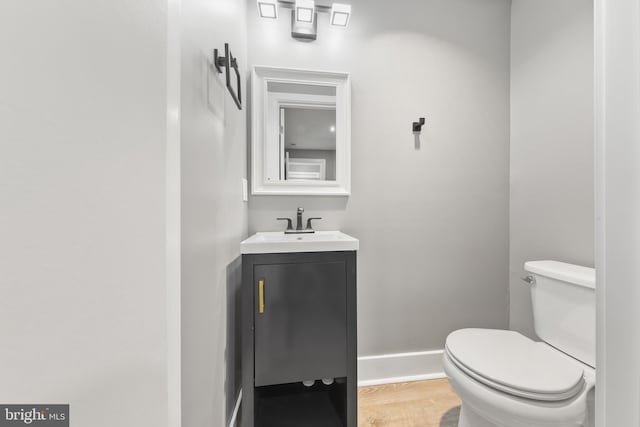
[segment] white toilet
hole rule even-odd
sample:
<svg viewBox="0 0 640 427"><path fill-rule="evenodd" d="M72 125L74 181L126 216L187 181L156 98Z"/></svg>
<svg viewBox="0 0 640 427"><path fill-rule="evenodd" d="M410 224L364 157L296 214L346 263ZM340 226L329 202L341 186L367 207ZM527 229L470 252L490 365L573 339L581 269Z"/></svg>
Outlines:
<svg viewBox="0 0 640 427"><path fill-rule="evenodd" d="M535 261L525 263L525 270L531 274L525 278L531 285L535 331L543 342L536 342L514 331L485 329L464 329L456 331L447 336L444 359L444 369L451 384L462 400L459 427L593 427L595 372L595 269L552 261Z"/></svg>

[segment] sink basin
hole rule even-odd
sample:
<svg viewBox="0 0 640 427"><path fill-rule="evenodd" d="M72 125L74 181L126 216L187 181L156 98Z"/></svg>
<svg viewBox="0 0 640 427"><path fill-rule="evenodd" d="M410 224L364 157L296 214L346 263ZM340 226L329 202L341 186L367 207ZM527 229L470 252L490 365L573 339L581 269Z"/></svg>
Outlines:
<svg viewBox="0 0 640 427"><path fill-rule="evenodd" d="M309 234L286 234L283 232L259 232L248 238L241 243L241 254L274 253L313 252L338 251L349 251L358 250L359 246L359 240L352 237L339 231L316 231L315 233Z"/></svg>

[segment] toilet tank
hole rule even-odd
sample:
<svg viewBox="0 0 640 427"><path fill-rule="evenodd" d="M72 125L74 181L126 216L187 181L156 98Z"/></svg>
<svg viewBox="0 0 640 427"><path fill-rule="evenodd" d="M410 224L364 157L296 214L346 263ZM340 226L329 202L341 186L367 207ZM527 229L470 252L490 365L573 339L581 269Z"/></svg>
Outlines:
<svg viewBox="0 0 640 427"><path fill-rule="evenodd" d="M595 284L595 269L554 261L533 261L525 263L525 269L535 280L531 286L531 292L535 330L540 339L588 365L595 367L595 333L596 325Z"/></svg>

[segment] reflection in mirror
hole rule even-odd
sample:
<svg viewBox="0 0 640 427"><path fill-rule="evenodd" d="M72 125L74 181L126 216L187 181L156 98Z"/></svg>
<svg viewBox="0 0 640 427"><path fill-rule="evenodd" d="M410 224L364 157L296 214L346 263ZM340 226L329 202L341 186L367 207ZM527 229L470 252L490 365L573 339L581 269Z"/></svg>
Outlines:
<svg viewBox="0 0 640 427"><path fill-rule="evenodd" d="M309 84L274 82L269 82L267 86L268 116L272 118L266 126L267 138L266 165L267 179L272 182L285 181L336 181L336 87L318 84Z"/></svg>
<svg viewBox="0 0 640 427"><path fill-rule="evenodd" d="M336 177L335 161L336 157L336 116L335 107L324 108L300 107L281 107L281 121L280 126L283 131L284 147L284 164L285 180L324 180L335 181Z"/></svg>

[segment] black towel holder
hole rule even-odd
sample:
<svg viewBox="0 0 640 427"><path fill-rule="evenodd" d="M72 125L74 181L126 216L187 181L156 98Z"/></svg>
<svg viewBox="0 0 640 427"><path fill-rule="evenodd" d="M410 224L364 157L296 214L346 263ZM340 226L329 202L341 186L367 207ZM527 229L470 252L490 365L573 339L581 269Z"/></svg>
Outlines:
<svg viewBox="0 0 640 427"><path fill-rule="evenodd" d="M426 120L424 117L420 117L418 122L413 122L412 126L413 132L417 132L418 133L422 131L422 128L425 124Z"/></svg>
<svg viewBox="0 0 640 427"><path fill-rule="evenodd" d="M241 83L241 78L238 66L237 58L233 56L229 48L229 44L225 42L224 49L225 51L224 56L220 56L218 49L214 49L214 59L213 64L218 73L226 72L226 86L230 94L239 110L242 110ZM230 72L232 67L235 72L237 85L237 94L231 84L231 79Z"/></svg>

